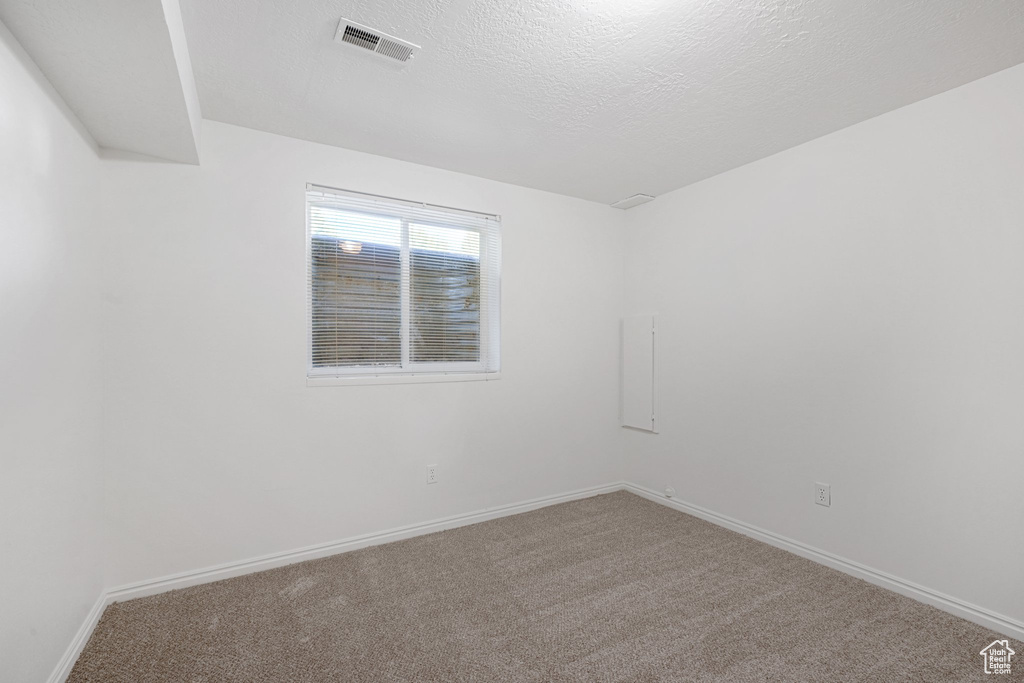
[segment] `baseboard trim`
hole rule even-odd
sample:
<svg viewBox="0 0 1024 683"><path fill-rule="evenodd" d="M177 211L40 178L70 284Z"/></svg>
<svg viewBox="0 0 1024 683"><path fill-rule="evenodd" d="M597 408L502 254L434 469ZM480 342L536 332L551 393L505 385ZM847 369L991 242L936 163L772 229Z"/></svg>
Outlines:
<svg viewBox="0 0 1024 683"><path fill-rule="evenodd" d="M112 588L107 591L107 604L118 602L211 582L350 551L486 521L497 518L521 513L548 506L620 490L624 487L623 481L610 484L587 488L443 518L302 548L180 573Z"/></svg>
<svg viewBox="0 0 1024 683"><path fill-rule="evenodd" d="M654 490L630 482L617 482L480 510L293 550L176 574L108 589L100 595L49 678L47 683L64 683L106 607L113 603L234 577L296 563L517 514L553 505L621 490L626 490L647 499L745 535L953 614L1018 640L1024 640L1024 623L914 583L690 503L668 498Z"/></svg>
<svg viewBox="0 0 1024 683"><path fill-rule="evenodd" d="M70 674L73 667L99 620L107 604L105 591L99 596L87 615L84 621L48 679L48 683L63 683Z"/></svg>
<svg viewBox="0 0 1024 683"><path fill-rule="evenodd" d="M447 517L430 521L352 537L338 541L315 545L291 551L270 554L238 562L226 563L203 569L178 573L155 579L128 584L106 590L101 594L48 680L48 683L63 683L70 674L76 661L96 626L106 606L118 602L211 582L341 553L517 514L557 504L622 490L625 485L622 481L610 484L602 485Z"/></svg>
<svg viewBox="0 0 1024 683"><path fill-rule="evenodd" d="M1017 620L862 564L729 517L699 506L671 498L646 487L631 483L625 483L622 488L649 500L697 517L805 558L955 615L1018 640L1024 640L1024 623Z"/></svg>

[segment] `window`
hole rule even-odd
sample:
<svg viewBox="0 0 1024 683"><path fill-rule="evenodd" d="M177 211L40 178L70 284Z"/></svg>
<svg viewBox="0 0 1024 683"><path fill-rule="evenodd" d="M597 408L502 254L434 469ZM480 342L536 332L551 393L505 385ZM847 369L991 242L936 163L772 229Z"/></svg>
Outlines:
<svg viewBox="0 0 1024 683"><path fill-rule="evenodd" d="M307 227L309 322L309 378L411 378L425 376L453 379L484 379L496 377L499 367L500 218L495 216L309 185L307 189Z"/></svg>

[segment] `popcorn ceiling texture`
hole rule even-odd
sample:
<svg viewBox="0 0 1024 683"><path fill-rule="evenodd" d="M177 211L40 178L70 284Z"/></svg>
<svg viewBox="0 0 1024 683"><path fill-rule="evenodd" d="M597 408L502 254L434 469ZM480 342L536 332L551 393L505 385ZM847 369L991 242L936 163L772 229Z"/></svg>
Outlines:
<svg viewBox="0 0 1024 683"><path fill-rule="evenodd" d="M181 0L204 116L216 120L608 203L639 192L658 195L1014 65L1024 61L1024 2L1009 0L576 0L433 0L418 2L332 1ZM424 46L405 68L331 40L341 15Z"/></svg>
<svg viewBox="0 0 1024 683"><path fill-rule="evenodd" d="M599 681L971 681L983 679L980 651L997 636L977 625L725 529L622 491L465 527L113 605L107 609L69 678L69 683L102 682L457 681L494 682Z"/></svg>

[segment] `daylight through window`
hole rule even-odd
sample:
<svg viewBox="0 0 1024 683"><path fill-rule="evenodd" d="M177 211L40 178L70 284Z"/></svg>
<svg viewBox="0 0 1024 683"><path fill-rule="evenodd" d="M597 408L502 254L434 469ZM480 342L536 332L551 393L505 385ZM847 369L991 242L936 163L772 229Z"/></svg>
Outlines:
<svg viewBox="0 0 1024 683"><path fill-rule="evenodd" d="M500 223L496 216L310 186L307 193L309 324L309 377L336 377L385 375L478 374L496 373L499 368L499 333Z"/></svg>

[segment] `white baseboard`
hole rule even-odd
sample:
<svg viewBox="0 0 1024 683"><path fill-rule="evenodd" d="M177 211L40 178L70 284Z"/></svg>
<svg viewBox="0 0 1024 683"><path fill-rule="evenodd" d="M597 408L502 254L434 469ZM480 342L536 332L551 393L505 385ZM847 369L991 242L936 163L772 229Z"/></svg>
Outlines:
<svg viewBox="0 0 1024 683"><path fill-rule="evenodd" d="M107 604L105 592L100 595L87 615L84 621L48 679L48 683L63 683L70 674L73 667L99 620Z"/></svg>
<svg viewBox="0 0 1024 683"><path fill-rule="evenodd" d="M698 506L665 496L653 490L636 484L626 483L622 488L647 499L689 514L779 548L942 610L1018 640L1024 640L1024 623L978 606L856 562L816 548Z"/></svg>
<svg viewBox="0 0 1024 683"><path fill-rule="evenodd" d="M930 605L1019 640L1024 640L1024 623L855 562L697 506L664 496L643 486L624 481L477 511L303 548L176 574L108 589L98 599L50 677L48 683L64 683L105 609L109 604L247 574L372 546L468 525L619 490L626 490L645 498L724 527Z"/></svg>
<svg viewBox="0 0 1024 683"><path fill-rule="evenodd" d="M608 484L491 508L348 538L341 540L186 572L112 588L107 591L107 604L136 598L256 572L381 544L468 525L570 501L624 489L624 482Z"/></svg>
<svg viewBox="0 0 1024 683"><path fill-rule="evenodd" d="M105 607L113 603L266 570L295 563L472 524L623 489L625 483L616 483L583 489L453 516L303 548L176 574L108 589L99 598L48 680L48 683L64 683L101 616Z"/></svg>

